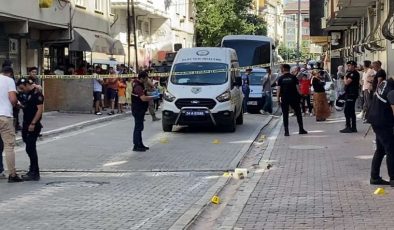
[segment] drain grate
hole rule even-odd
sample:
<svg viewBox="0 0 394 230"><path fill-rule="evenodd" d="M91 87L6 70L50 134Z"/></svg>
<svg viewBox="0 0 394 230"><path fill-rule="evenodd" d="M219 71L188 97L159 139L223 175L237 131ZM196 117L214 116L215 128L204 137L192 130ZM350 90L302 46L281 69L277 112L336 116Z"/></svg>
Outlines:
<svg viewBox="0 0 394 230"><path fill-rule="evenodd" d="M101 186L107 184L109 184L109 182L88 181L87 181L57 181L53 182L50 182L46 184L47 186L60 187L88 187L88 188Z"/></svg>

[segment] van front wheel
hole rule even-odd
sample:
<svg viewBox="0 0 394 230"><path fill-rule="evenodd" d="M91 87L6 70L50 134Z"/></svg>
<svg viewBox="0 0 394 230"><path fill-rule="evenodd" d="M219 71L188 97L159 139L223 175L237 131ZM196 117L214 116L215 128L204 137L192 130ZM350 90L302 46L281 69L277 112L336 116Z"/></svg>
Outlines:
<svg viewBox="0 0 394 230"><path fill-rule="evenodd" d="M237 118L236 123L238 125L242 125L244 121L243 113L242 109L241 112Z"/></svg>
<svg viewBox="0 0 394 230"><path fill-rule="evenodd" d="M173 126L174 125L170 124L166 123L168 122L162 121L162 128L164 132L172 132Z"/></svg>
<svg viewBox="0 0 394 230"><path fill-rule="evenodd" d="M234 114L233 118L231 123L230 123L225 127L226 131L231 132L235 132L236 130L236 120L238 120L234 117L237 115Z"/></svg>

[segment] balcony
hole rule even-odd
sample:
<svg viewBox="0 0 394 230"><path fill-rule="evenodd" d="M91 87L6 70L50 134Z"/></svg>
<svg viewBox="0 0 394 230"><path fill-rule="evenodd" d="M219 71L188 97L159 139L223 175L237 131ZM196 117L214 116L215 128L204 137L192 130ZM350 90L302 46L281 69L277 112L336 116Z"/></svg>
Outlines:
<svg viewBox="0 0 394 230"><path fill-rule="evenodd" d="M134 3L136 15L145 15L150 18L167 18L169 17L165 9L164 1L160 2L155 2L158 0L134 0ZM111 0L112 8L117 9L126 9L127 7L127 0Z"/></svg>
<svg viewBox="0 0 394 230"><path fill-rule="evenodd" d="M358 1L350 0L338 0L336 8L337 9L331 17L327 19L327 26L326 30L332 31L339 30L345 30L349 27L353 25L361 18L367 15L367 11L368 7L376 3L376 0L356 0Z"/></svg>

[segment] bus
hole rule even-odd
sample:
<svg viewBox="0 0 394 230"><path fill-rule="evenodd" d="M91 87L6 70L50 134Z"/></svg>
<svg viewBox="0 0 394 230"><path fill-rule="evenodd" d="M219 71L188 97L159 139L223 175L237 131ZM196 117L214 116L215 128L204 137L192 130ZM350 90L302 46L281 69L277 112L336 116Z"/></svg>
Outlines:
<svg viewBox="0 0 394 230"><path fill-rule="evenodd" d="M266 36L254 35L227 35L222 40L221 47L233 48L236 52L239 60L240 67L250 66L264 64L268 64L272 67L275 60L275 46L274 41L270 38Z"/></svg>

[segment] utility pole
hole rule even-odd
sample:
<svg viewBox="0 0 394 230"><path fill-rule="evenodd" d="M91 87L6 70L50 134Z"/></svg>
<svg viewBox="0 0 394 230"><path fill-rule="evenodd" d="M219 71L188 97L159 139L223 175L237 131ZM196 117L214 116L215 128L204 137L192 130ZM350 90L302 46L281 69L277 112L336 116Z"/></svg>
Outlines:
<svg viewBox="0 0 394 230"><path fill-rule="evenodd" d="M131 0L132 14L133 28L134 42L135 60L135 71L138 71L138 46L137 35L136 31L137 31L136 27L137 21L136 23L135 7L134 0Z"/></svg>
<svg viewBox="0 0 394 230"><path fill-rule="evenodd" d="M131 62L131 47L130 49L131 43L131 30L130 26L131 22L130 21L131 17L130 12L130 0L127 0L127 35L128 51L128 68L130 68Z"/></svg>
<svg viewBox="0 0 394 230"><path fill-rule="evenodd" d="M300 45L301 35L301 4L301 0L298 0L298 10L297 27L297 64L299 63L301 56L301 49Z"/></svg>

